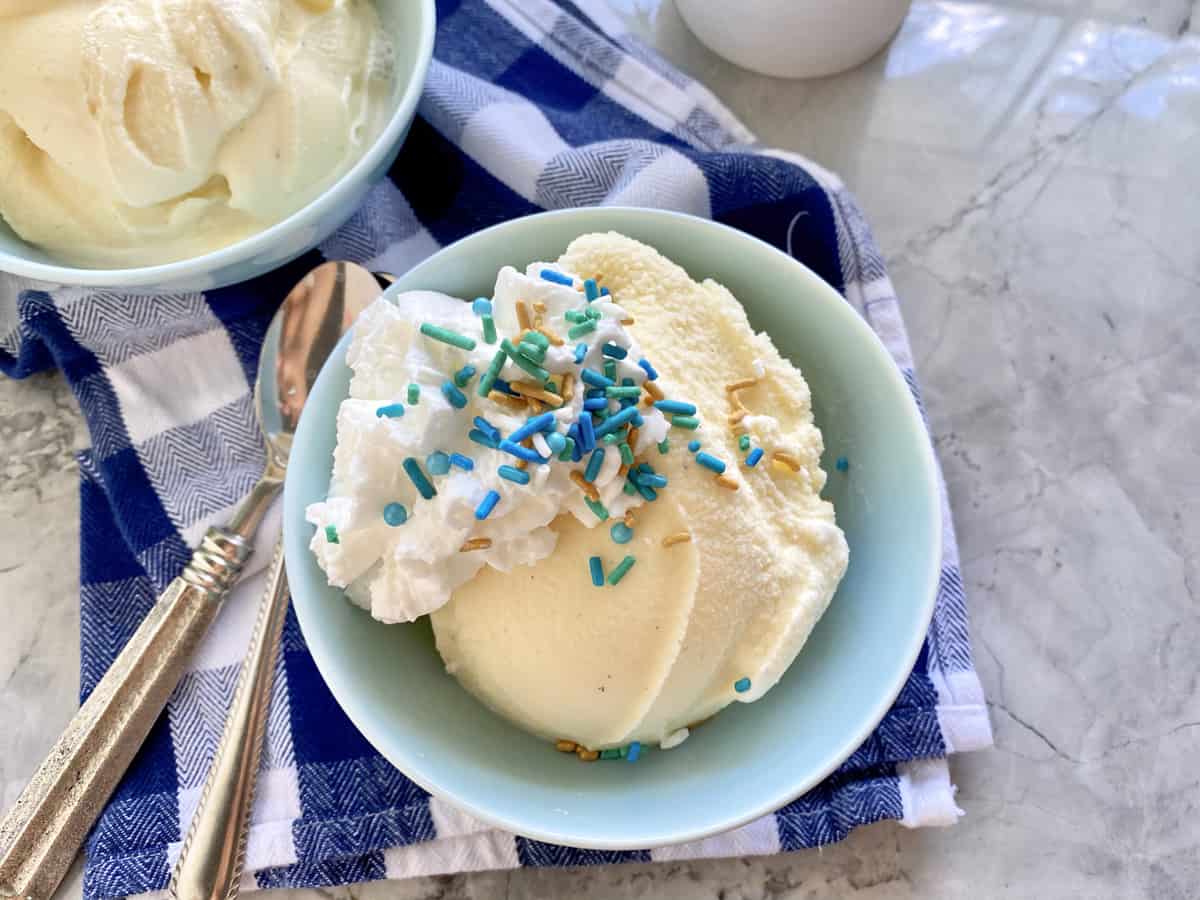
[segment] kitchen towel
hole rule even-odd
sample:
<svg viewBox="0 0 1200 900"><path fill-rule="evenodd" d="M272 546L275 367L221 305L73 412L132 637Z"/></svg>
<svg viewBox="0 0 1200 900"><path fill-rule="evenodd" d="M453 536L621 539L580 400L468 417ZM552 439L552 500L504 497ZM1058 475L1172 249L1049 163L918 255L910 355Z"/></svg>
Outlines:
<svg viewBox="0 0 1200 900"><path fill-rule="evenodd" d="M417 119L388 180L377 187L359 213L316 250L256 281L218 290L160 296L34 284L0 274L0 366L15 378L54 366L66 374L86 418L93 446L81 455L82 694L86 696L210 523L222 520L258 474L263 456L250 395L263 331L280 299L307 269L325 258L351 258L377 270L401 272L449 242L499 221L548 208L601 203L664 207L713 218L763 238L806 264L840 291L883 339L919 401L917 383L896 296L861 212L837 178L801 157L765 149L712 95L623 31L602 0L442 0L433 63ZM696 843L647 851L599 852L553 846L494 830L424 792L376 754L341 713L315 669L293 617L287 622L247 860L246 888L304 886L516 866L559 866L772 853L837 842L857 825L889 818L910 826L951 823L959 816L945 756L991 742L984 700L972 663L965 602L949 512L945 507L944 562L934 618L916 667L893 707L864 745L819 787L779 811L733 832ZM161 889L166 884L218 738L263 581L261 572L239 586L88 841L84 893L89 900Z"/></svg>

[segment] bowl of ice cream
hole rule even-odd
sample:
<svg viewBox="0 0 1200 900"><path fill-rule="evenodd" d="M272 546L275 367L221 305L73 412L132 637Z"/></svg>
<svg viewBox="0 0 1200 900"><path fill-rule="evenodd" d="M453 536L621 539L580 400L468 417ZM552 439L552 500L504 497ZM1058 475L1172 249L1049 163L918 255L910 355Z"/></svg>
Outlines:
<svg viewBox="0 0 1200 900"><path fill-rule="evenodd" d="M837 293L803 265L744 233L690 216L651 210L600 208L546 213L504 223L449 246L402 277L329 358L304 411L285 488L285 550L295 609L317 666L346 714L378 750L418 784L493 825L551 843L606 849L653 847L696 839L738 826L783 805L819 782L860 745L897 695L919 651L933 609L940 564L940 514L932 451L907 385L879 340Z"/></svg>
<svg viewBox="0 0 1200 900"><path fill-rule="evenodd" d="M276 4L187 0L162 9L148 0L106 0L97 4L59 3L17 5L0 27L0 271L52 283L168 290L200 290L242 281L271 270L314 246L352 215L373 185L385 176L411 124L432 54L435 19L434 0L285 0Z"/></svg>

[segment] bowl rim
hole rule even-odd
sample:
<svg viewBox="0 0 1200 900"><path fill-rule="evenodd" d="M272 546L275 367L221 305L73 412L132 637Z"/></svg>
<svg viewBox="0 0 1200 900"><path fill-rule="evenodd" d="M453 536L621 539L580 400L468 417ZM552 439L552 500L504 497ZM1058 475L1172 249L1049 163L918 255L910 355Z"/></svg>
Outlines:
<svg viewBox="0 0 1200 900"><path fill-rule="evenodd" d="M869 324L840 293L803 263L761 239L723 223L681 212L626 206L606 206L545 211L508 220L470 234L443 247L408 270L401 278L417 277L435 258L464 242L533 222L562 220L564 232L575 232L569 222L581 213L614 220L608 227L618 230L623 216L665 219L685 227L713 228L725 232L729 238L777 255L792 266L798 279L826 298L848 329L857 330L904 399L907 425L926 437L919 445L920 477L930 501L929 531L935 544L924 580L923 597L911 637L904 649L899 674L865 718L861 727L827 755L825 763L791 779L773 800L764 801L715 825L682 828L660 836L634 840L581 837L550 829L535 827L459 796L422 772L419 759L391 740L385 728L376 726L369 706L356 707L354 687L336 664L338 649L311 617L309 605L292 597L294 610L317 669L341 709L372 746L407 777L430 794L446 800L484 823L534 840L581 849L615 851L650 849L691 842L731 831L778 810L819 784L859 748L879 724L905 685L924 644L935 607L943 558L943 518L935 457L925 422L897 363ZM297 506L296 490L288 491L295 470L290 466L285 480L283 520L285 560L290 571L301 554L308 552L308 542L290 522L303 520L303 506ZM571 239L596 228L589 223L588 229L571 234ZM304 429L306 411L301 414L300 429ZM328 373L323 366L318 382ZM396 294L394 286L385 294Z"/></svg>
<svg viewBox="0 0 1200 900"><path fill-rule="evenodd" d="M409 125L421 96L432 59L436 24L436 0L417 0L422 11L414 69L391 117L370 147L346 172L311 201L282 220L237 242L200 255L165 263L116 269L79 267L34 261L0 250L0 271L33 280L80 287L134 287L160 285L200 277L208 273L243 262L279 243L287 235L320 219L349 185L360 180L392 150Z"/></svg>

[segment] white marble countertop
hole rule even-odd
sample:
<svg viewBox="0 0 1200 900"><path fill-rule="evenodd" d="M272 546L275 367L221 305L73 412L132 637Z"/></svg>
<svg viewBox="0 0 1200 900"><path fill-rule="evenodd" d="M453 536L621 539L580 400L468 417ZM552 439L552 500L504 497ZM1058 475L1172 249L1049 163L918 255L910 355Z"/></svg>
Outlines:
<svg viewBox="0 0 1200 900"><path fill-rule="evenodd" d="M317 891L335 897L472 898L913 898L1195 897L1200 881L1197 765L1200 749L1200 403L1200 215L1200 6L1185 0L1036 0L1007 3L919 3L888 53L848 74L812 82L780 81L749 74L717 59L690 36L669 0L614 0L614 6L675 63L710 86L767 143L806 154L845 177L871 219L905 308L933 427L957 517L978 662L992 708L997 747L951 762L965 819L952 829L909 831L890 823L861 829L839 846L766 859L483 874ZM78 658L77 477L71 452L87 439L74 399L58 375L0 382L0 589L6 620L0 636L0 801L6 808L75 708ZM78 896L77 878L62 895Z"/></svg>

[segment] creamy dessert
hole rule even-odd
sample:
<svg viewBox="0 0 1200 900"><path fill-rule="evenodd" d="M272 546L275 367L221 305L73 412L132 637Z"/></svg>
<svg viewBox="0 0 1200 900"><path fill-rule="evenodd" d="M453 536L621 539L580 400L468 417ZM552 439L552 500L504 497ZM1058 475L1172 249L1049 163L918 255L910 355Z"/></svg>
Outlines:
<svg viewBox="0 0 1200 900"><path fill-rule="evenodd" d="M820 498L822 443L803 376L748 321L737 299L715 282L699 283L647 245L611 232L580 237L557 262L500 271L492 297L469 302L425 291L377 302L358 322L347 361L355 373L338 417L338 439L329 497L306 511L316 528L311 547L330 581L384 622L410 621L428 613L448 671L493 710L583 758L637 756L643 744L676 745L700 722L733 701L755 701L774 685L797 655L844 574L849 553L830 504Z"/></svg>
<svg viewBox="0 0 1200 900"><path fill-rule="evenodd" d="M370 0L46 0L40 3L0 4L0 214L18 235L68 263L89 266L129 266L161 263L201 254L240 240L283 219L315 198L365 153L386 122L392 85L392 47Z"/></svg>

